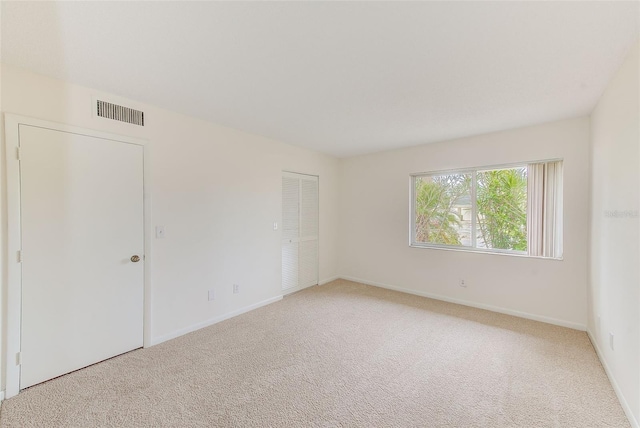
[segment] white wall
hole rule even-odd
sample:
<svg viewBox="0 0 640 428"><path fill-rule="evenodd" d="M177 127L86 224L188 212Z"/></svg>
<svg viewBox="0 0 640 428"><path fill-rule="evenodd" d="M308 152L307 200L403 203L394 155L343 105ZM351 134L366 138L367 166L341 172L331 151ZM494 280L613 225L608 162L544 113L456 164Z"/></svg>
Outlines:
<svg viewBox="0 0 640 428"><path fill-rule="evenodd" d="M339 258L340 273L344 276L365 282L387 285L420 294L458 301L582 329L586 327L586 309L589 154L589 119L584 117L536 126L346 159L342 159L340 203L341 208ZM410 193L410 173L433 171L539 160L553 158L564 158L564 204L565 210L564 261L409 247ZM465 279L468 287L459 288L458 279Z"/></svg>
<svg viewBox="0 0 640 428"><path fill-rule="evenodd" d="M640 217L638 211L640 207L640 110L639 101L640 91L639 44L632 51L603 94L591 116L592 197L591 204L590 284L588 295L589 318L588 329L598 349L602 359L628 413L632 414L637 427L640 420ZM614 350L609 347L609 332L614 333Z"/></svg>
<svg viewBox="0 0 640 428"><path fill-rule="evenodd" d="M638 55L636 50L613 80L591 118L577 118L526 128L340 160L146 105L133 103L146 111L147 126L143 128L91 117L91 96L106 94L2 65L1 111L151 140L153 207L153 223L166 225L167 238L153 241L152 341L158 342L205 321L217 318L280 294L280 231L272 231L272 222L280 220L280 171L287 170L320 175L320 281L340 276L540 319L577 328L588 327L628 407L638 419L640 374L639 265L639 217L605 217L605 211L639 210ZM565 213L564 260L560 261L409 247L409 173L546 159L562 157L565 161ZM0 201L2 302L6 302L5 206L4 145L0 149ZM592 141L593 197L589 208L589 135ZM591 215L591 286L587 287L589 211ZM616 333L616 351L607 349L607 331ZM206 289L217 287L217 300L208 303ZM241 283L242 293L233 296L230 284ZM464 290L457 285L461 277L469 284ZM601 316L600 328L596 324L596 314Z"/></svg>
<svg viewBox="0 0 640 428"><path fill-rule="evenodd" d="M47 78L5 65L2 69L2 111L113 133L144 138L151 142L152 206L153 224L166 226L166 238L153 241L152 278L152 342L164 340L200 324L274 297L281 295L281 229L273 231L273 223L281 219L281 171L285 170L318 175L320 182L320 281L337 276L337 194L338 160L334 158L136 102L132 105L145 110L145 128L92 117L92 95L111 96L90 89ZM206 291L216 287L216 301L208 302ZM240 284L241 293L232 295L232 283Z"/></svg>

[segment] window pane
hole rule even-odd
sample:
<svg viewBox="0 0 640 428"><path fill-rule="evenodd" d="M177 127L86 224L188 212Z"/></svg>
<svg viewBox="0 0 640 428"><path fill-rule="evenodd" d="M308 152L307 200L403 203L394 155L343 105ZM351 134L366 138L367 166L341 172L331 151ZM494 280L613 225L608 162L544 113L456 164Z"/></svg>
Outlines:
<svg viewBox="0 0 640 428"><path fill-rule="evenodd" d="M451 174L415 177L415 212L416 242L462 246L472 246L472 241L471 225L472 221L471 184L472 174L456 174Z"/></svg>
<svg viewBox="0 0 640 428"><path fill-rule="evenodd" d="M527 252L527 167L523 167L494 170L478 171L476 175L476 193L477 209L476 226L477 248L500 249Z"/></svg>

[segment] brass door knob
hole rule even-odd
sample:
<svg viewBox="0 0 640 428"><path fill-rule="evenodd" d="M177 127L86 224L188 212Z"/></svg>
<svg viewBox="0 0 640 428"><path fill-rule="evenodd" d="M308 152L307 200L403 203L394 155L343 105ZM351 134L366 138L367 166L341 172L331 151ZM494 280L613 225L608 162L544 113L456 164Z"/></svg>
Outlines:
<svg viewBox="0 0 640 428"><path fill-rule="evenodd" d="M135 263L140 261L140 257L138 255L134 255L129 259L132 260L130 261Z"/></svg>

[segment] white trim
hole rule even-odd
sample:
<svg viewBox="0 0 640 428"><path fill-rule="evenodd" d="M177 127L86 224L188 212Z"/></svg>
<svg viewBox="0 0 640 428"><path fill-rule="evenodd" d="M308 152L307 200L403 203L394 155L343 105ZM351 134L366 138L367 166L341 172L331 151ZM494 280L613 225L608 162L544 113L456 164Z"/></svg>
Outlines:
<svg viewBox="0 0 640 428"><path fill-rule="evenodd" d="M5 378L6 382L5 397L10 398L18 394L20 387L20 366L16 364L17 355L20 351L21 321L21 292L22 272L16 256L21 247L20 180L20 165L16 155L19 144L19 124L127 143L143 146L144 238L144 297L143 320L143 346L150 346L151 324L151 271L152 253L151 176L150 145L147 140L76 127L14 114L4 113L5 127L7 190L7 223L8 227L7 240L8 259L7 270L7 316L6 321L7 343L4 355L6 363Z"/></svg>
<svg viewBox="0 0 640 428"><path fill-rule="evenodd" d="M416 189L416 181L415 177L410 175L410 203L409 222L410 226L409 241L409 246L412 246L414 242L416 242Z"/></svg>
<svg viewBox="0 0 640 428"><path fill-rule="evenodd" d="M540 163L546 163L559 161L563 161L563 158L553 158L551 159L546 159L509 163L490 165L486 165L467 167L458 169L440 170L423 172L411 173L410 176L414 177L453 174L466 174L475 171L486 171L504 169L510 169L524 167L529 164Z"/></svg>
<svg viewBox="0 0 640 428"><path fill-rule="evenodd" d="M633 428L640 428L640 423L634 416L630 407L613 375L597 343L593 334L587 329L587 335L606 373L620 403L632 427Z"/></svg>
<svg viewBox="0 0 640 428"><path fill-rule="evenodd" d="M439 244L428 244L422 243L420 244L410 244L409 248L429 249L472 253L493 255L525 258L558 261L564 261L563 256L559 258L542 256L533 256L529 255L525 252L514 251L510 250L488 249L477 248Z"/></svg>
<svg viewBox="0 0 640 428"><path fill-rule="evenodd" d="M314 181L318 181L319 183L319 175L310 174L284 170L282 170L282 176L285 177L297 179L301 179L301 178ZM299 176L304 176L302 177Z"/></svg>
<svg viewBox="0 0 640 428"><path fill-rule="evenodd" d="M341 278L340 276L333 276L319 281L318 285L324 285L328 283L332 282Z"/></svg>
<svg viewBox="0 0 640 428"><path fill-rule="evenodd" d="M0 391L0 402L4 400L5 396L5 391Z"/></svg>
<svg viewBox="0 0 640 428"><path fill-rule="evenodd" d="M310 284L306 285L302 285L297 287L290 288L285 290L282 290L282 296L284 297L290 294L292 294L303 290L312 287L319 285L320 284Z"/></svg>
<svg viewBox="0 0 640 428"><path fill-rule="evenodd" d="M478 213L477 200L477 170L473 170L471 173L471 183L472 183L470 195L471 201L471 248L478 249L477 242L477 230L478 226L477 217Z"/></svg>
<svg viewBox="0 0 640 428"><path fill-rule="evenodd" d="M20 203L19 162L16 155L18 148L18 119L5 114L6 173L7 183L7 278L6 329L7 339L4 357L6 369L4 374L6 383L5 396L10 397L16 395L19 390L20 369L16 363L17 355L20 350L21 294L21 266L18 262L17 253L20 249Z"/></svg>
<svg viewBox="0 0 640 428"><path fill-rule="evenodd" d="M152 339L152 345L156 345L161 343L178 337L186 334L212 325L245 313L276 302L282 300L283 296L279 295L236 310L192 325Z"/></svg>
<svg viewBox="0 0 640 428"><path fill-rule="evenodd" d="M353 277L347 276L341 276L340 278L351 281L410 294L442 301L476 308L532 320L560 326L582 331L586 331L586 325L582 324L553 318L514 310L465 300L453 298L436 294L404 288Z"/></svg>

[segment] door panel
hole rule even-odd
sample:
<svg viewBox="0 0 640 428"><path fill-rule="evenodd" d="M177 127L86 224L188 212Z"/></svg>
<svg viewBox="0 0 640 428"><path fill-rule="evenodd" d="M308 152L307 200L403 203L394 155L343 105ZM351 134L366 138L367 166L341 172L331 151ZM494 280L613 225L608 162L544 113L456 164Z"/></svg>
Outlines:
<svg viewBox="0 0 640 428"><path fill-rule="evenodd" d="M300 220L299 205L300 199L299 184L299 180L291 177L282 177L282 189L283 199L282 208L283 212L282 216L282 235L283 243L296 242L299 237L300 229Z"/></svg>
<svg viewBox="0 0 640 428"><path fill-rule="evenodd" d="M283 243L282 250L282 291L294 290L298 287L299 277L299 263L298 259L299 243L295 242L288 243Z"/></svg>
<svg viewBox="0 0 640 428"><path fill-rule="evenodd" d="M20 387L24 388L142 346L143 340L144 226L143 195L143 146L25 125L20 125L20 152L22 251L22 289L21 372ZM130 261L131 255L139 255L141 259L137 264Z"/></svg>
<svg viewBox="0 0 640 428"><path fill-rule="evenodd" d="M300 212L301 224L300 237L304 239L313 239L317 240L318 236L319 223L318 196L318 182L316 177L312 179L301 178L301 197Z"/></svg>
<svg viewBox="0 0 640 428"><path fill-rule="evenodd" d="M308 177L302 176L300 189L301 195L301 202L300 206L301 214L301 229L299 257L299 283L300 287L306 287L318 284L318 260L319 208L318 182L317 177Z"/></svg>
<svg viewBox="0 0 640 428"><path fill-rule="evenodd" d="M318 241L317 240L309 240L300 242L299 259L299 287L306 287L318 284Z"/></svg>

